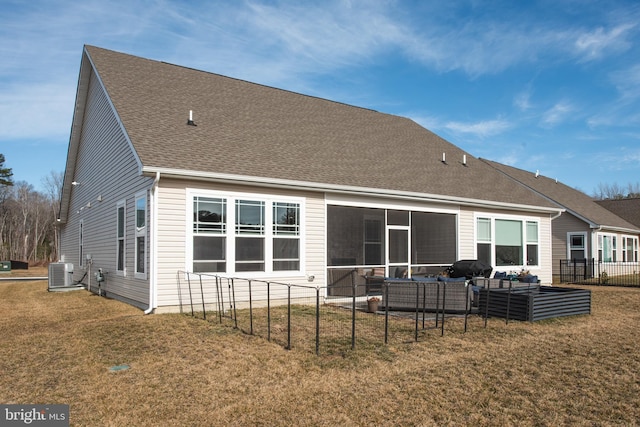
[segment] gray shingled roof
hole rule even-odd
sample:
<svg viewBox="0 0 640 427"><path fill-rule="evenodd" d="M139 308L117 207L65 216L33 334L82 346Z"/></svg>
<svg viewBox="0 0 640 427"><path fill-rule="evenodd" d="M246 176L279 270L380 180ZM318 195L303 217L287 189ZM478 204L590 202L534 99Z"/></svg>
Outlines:
<svg viewBox="0 0 640 427"><path fill-rule="evenodd" d="M640 198L627 198L625 199L618 199L598 200L597 203L607 209L629 222L637 227L640 227Z"/></svg>
<svg viewBox="0 0 640 427"><path fill-rule="evenodd" d="M599 205L596 201L584 193L555 180L547 177L523 170L485 159L479 159L529 188L548 198L584 220L598 226L638 231L638 227L626 221L612 212Z"/></svg>
<svg viewBox="0 0 640 427"><path fill-rule="evenodd" d="M489 201L546 208L557 208L545 199L519 185L493 168L422 127L409 119L196 70L89 46L86 50L146 171L155 168L264 178L326 185L330 188L351 187ZM190 109L197 127L186 125ZM468 165L461 164L465 153ZM446 165L441 161L446 152Z"/></svg>

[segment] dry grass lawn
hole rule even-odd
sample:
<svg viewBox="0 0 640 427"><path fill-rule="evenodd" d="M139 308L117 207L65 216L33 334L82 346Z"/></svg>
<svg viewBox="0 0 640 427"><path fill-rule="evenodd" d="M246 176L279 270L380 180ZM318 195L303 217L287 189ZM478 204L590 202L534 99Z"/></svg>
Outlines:
<svg viewBox="0 0 640 427"><path fill-rule="evenodd" d="M0 403L70 404L71 425L103 426L214 425L330 425L350 426L369 425L489 425L548 426L571 425L637 425L640 421L640 346L637 338L640 327L640 288L592 288L593 315L556 319L533 324L490 319L486 330L480 317L471 318L467 334L451 320L443 337L433 329L417 343L397 344L319 356L303 349L284 350L282 346L229 328L183 315L145 315L136 308L81 291L49 294L46 281L0 282L0 328L3 337L0 352ZM109 367L127 363L131 369L114 372Z"/></svg>

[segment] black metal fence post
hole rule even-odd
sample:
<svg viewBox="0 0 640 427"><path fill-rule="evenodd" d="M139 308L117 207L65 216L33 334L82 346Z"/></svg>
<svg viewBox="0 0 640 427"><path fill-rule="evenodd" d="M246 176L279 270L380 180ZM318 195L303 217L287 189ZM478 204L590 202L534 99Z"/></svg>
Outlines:
<svg viewBox="0 0 640 427"><path fill-rule="evenodd" d="M181 284L180 277L181 273L179 270L176 277L178 286L177 288L179 304L179 310L180 314L183 314L182 295Z"/></svg>
<svg viewBox="0 0 640 427"><path fill-rule="evenodd" d="M232 303L233 315L235 327L236 329L238 328L237 309L237 303L235 293L235 282L233 278L231 278L230 282L232 297Z"/></svg>
<svg viewBox="0 0 640 427"><path fill-rule="evenodd" d="M199 275L200 288L201 292L201 296L203 311L203 319L206 320L206 312L205 299L204 295L202 279L202 275Z"/></svg>
<svg viewBox="0 0 640 427"><path fill-rule="evenodd" d="M355 349L356 327L356 297L357 285L355 281L355 274L354 274L356 270L352 270L351 278L352 284L352 313L351 344L351 350Z"/></svg>
<svg viewBox="0 0 640 427"><path fill-rule="evenodd" d="M252 288L252 281L248 279L249 304L249 308L250 326L250 335L254 335L253 324L253 319Z"/></svg>
<svg viewBox="0 0 640 427"><path fill-rule="evenodd" d="M287 303L288 314L287 323L287 345L286 349L289 350L291 349L291 285L287 285L288 292Z"/></svg>
<svg viewBox="0 0 640 427"><path fill-rule="evenodd" d="M187 277L187 281L189 289L190 304L191 308L191 314L193 318L194 316L193 300L192 296L191 283L190 276L188 273Z"/></svg>
<svg viewBox="0 0 640 427"><path fill-rule="evenodd" d="M320 288L316 286L316 320L315 318L316 324L316 344L315 342L316 347L315 351L317 356L319 353L320 329Z"/></svg>
<svg viewBox="0 0 640 427"><path fill-rule="evenodd" d="M419 317L419 303L420 299L419 290L419 283L417 282L415 283L416 289L416 296L415 307L416 305L415 314L415 320L414 335L414 339L417 343L418 339L418 335Z"/></svg>
<svg viewBox="0 0 640 427"><path fill-rule="evenodd" d="M468 321L468 316L470 309L470 297L469 293L470 289L472 292L472 282L468 281L465 284L465 307L464 328L464 333L468 332L467 331Z"/></svg>
<svg viewBox="0 0 640 427"><path fill-rule="evenodd" d="M442 310L441 329L441 336L444 336L444 327L445 319L446 299L446 295L447 283L443 282L442 306Z"/></svg>
<svg viewBox="0 0 640 427"><path fill-rule="evenodd" d="M489 304L490 292L490 287L491 283L490 279L486 279L485 281L486 287L486 299L485 304L484 321L484 325L485 329L487 327L488 313Z"/></svg>
<svg viewBox="0 0 640 427"><path fill-rule="evenodd" d="M388 333L389 309L388 288L388 283L385 281L383 284L385 299L384 297L385 303L385 311L384 332L384 343L388 345Z"/></svg>
<svg viewBox="0 0 640 427"><path fill-rule="evenodd" d="M270 282L267 282L267 330L268 328L267 336L268 341L271 341L271 304Z"/></svg>
<svg viewBox="0 0 640 427"><path fill-rule="evenodd" d="M222 285L221 281L222 279L218 276L216 274L216 289L217 303L218 311L219 323L222 324L222 317L224 308L223 297Z"/></svg>
<svg viewBox="0 0 640 427"><path fill-rule="evenodd" d="M510 312L510 307L512 288L512 280L509 280L509 284L507 298L507 302L505 324L508 324L509 320Z"/></svg>

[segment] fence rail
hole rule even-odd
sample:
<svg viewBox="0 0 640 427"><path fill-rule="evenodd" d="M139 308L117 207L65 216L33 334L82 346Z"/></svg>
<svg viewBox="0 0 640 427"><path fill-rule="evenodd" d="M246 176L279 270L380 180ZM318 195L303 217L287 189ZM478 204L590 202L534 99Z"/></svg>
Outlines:
<svg viewBox="0 0 640 427"><path fill-rule="evenodd" d="M259 336L282 345L288 349L295 347L311 350L317 354L341 352L348 348L372 346L397 342L419 341L429 334L445 335L445 323L449 331L468 332L468 315L472 312L470 303L462 312L451 313L444 309L453 300L455 293L442 284L434 301L429 299L430 292L424 283L384 283L376 295L363 296L362 286L353 281L352 286L343 286L335 293L339 296L330 296L327 287L321 286L314 287L261 280L222 277L217 275L180 271L177 275L180 312L212 322L229 325L248 334ZM404 302L402 309L396 309L382 303L390 300L389 292L402 285L416 287L409 295L415 296ZM379 308L370 308L368 300L374 297L378 300Z"/></svg>
<svg viewBox="0 0 640 427"><path fill-rule="evenodd" d="M492 317L519 320L516 294L539 294L539 285L513 283L509 280L491 279L479 279L475 290L468 281L456 282L398 280L385 280L375 294L363 295L362 285L354 279L358 271L354 270L352 285L339 287L307 286L268 281L221 277L217 275L181 271L176 275L181 312L212 322L231 326L248 334L262 337L287 349L300 348L319 353L335 354L358 347L373 348L382 344L416 342L427 338L429 334L444 336L446 323L448 331L467 333L470 313L481 315L472 317L480 329L487 326L487 318ZM491 282L496 280L501 283L497 290ZM368 304L374 298L378 307L372 307ZM500 302L501 295L506 295L506 302ZM498 314L497 309L505 310ZM532 321L536 318L525 318Z"/></svg>
<svg viewBox="0 0 640 427"><path fill-rule="evenodd" d="M636 262L603 262L592 259L585 259L560 260L560 281L564 283L570 283L596 285L629 286L640 286L640 263Z"/></svg>

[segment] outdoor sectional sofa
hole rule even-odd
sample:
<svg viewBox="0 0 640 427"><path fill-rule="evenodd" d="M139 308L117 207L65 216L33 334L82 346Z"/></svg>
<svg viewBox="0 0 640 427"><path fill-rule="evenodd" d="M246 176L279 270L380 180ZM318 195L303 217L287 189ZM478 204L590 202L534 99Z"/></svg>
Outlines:
<svg viewBox="0 0 640 427"><path fill-rule="evenodd" d="M421 311L434 312L443 310L447 313L463 313L470 309L473 299L473 293L468 281L464 278L448 278L440 276L436 277L428 277L412 279L398 279L386 278L382 287L382 301L381 305L391 311Z"/></svg>

